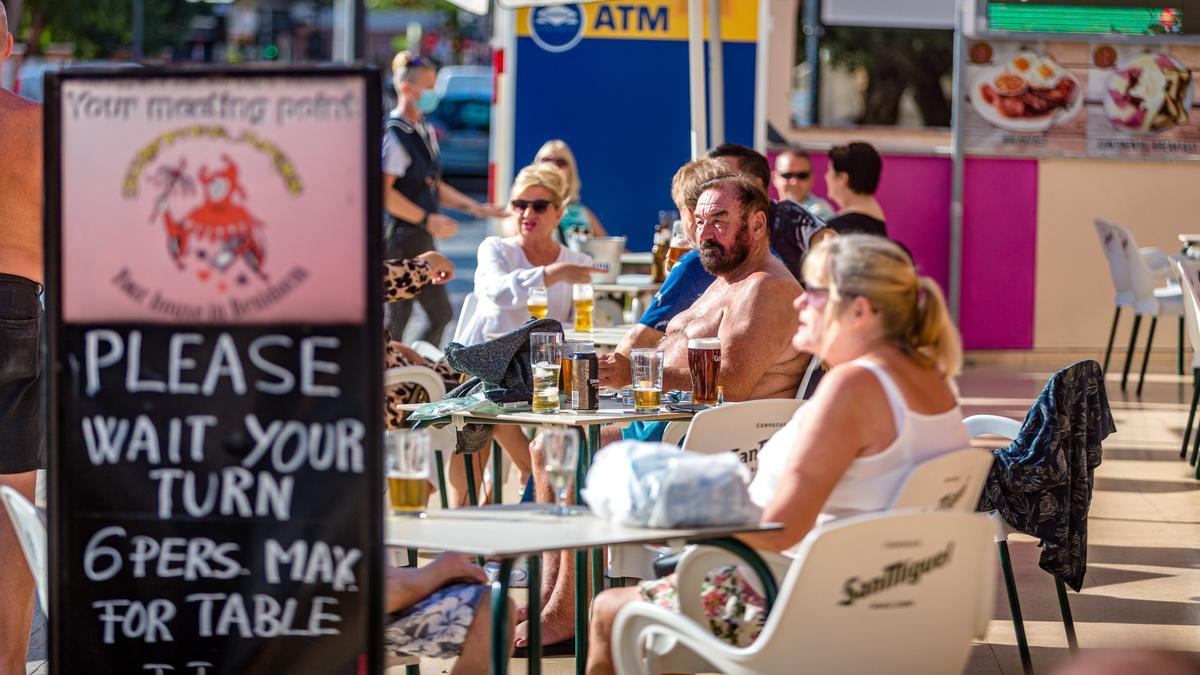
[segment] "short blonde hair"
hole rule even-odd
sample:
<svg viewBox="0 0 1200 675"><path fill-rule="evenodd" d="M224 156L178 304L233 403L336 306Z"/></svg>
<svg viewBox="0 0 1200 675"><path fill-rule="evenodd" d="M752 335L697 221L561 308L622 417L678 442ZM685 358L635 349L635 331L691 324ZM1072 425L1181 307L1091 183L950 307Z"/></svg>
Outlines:
<svg viewBox="0 0 1200 675"><path fill-rule="evenodd" d="M825 311L825 322L829 322L856 297L864 297L881 317L886 338L921 366L938 369L945 377L952 377L960 372L962 363L962 347L959 333L951 321L940 287L931 277L918 275L911 259L897 244L883 237L860 234L851 234L824 240L810 252L803 263L803 275L806 285L828 288L829 298Z"/></svg>
<svg viewBox="0 0 1200 675"><path fill-rule="evenodd" d="M398 90L401 83L413 81L417 74L425 70L436 71L434 64L425 58L405 50L396 53L392 61L392 74L394 87Z"/></svg>
<svg viewBox="0 0 1200 675"><path fill-rule="evenodd" d="M708 158L702 158L687 162L679 168L673 178L671 185L671 193L672 199L678 208L694 211L697 202L702 191L700 186L713 179L734 175L732 171L724 163L719 160Z"/></svg>
<svg viewBox="0 0 1200 675"><path fill-rule="evenodd" d="M510 192L510 198L514 198L530 187L539 186L551 193L553 202L556 207L560 208L567 202L568 194L567 180L563 172L554 167L536 163L521 169L515 179Z"/></svg>
<svg viewBox="0 0 1200 675"><path fill-rule="evenodd" d="M568 198L567 203L579 203L581 199L581 181L575 156L567 144L562 139L553 139L544 143L535 155L534 163L542 163L546 157L558 157L564 160L567 166L560 169L566 177L568 189Z"/></svg>

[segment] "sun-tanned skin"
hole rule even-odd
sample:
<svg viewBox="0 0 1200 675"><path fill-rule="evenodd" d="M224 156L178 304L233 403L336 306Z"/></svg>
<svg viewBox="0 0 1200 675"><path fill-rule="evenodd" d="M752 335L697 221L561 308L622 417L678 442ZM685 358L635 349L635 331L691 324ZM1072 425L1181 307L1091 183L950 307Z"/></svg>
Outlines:
<svg viewBox="0 0 1200 675"><path fill-rule="evenodd" d="M791 305L802 289L781 261L770 253L766 212L745 213L732 188L713 188L702 193L694 212L697 239L704 264L718 278L692 306L672 319L660 344L664 352L664 389L691 390L691 379L687 361L687 339L718 336L721 341L721 367L719 377L726 401L794 397L808 361L790 344L798 323ZM543 642L549 645L572 635L574 573L569 556L547 556L542 593ZM618 387L628 385L630 377L629 357L616 353L600 357L600 378L603 385ZM550 502L554 498L544 472L540 445L536 440L531 446L537 501ZM619 428L610 425L602 429L601 445L620 439ZM527 626L523 622L516 631L517 646L525 644ZM745 260L736 261L742 252Z"/></svg>
<svg viewBox="0 0 1200 675"><path fill-rule="evenodd" d="M23 277L40 283L42 279L42 206L41 107L0 88L0 272ZM0 673L23 673L34 604L34 585L8 517L0 517ZM10 485L32 500L34 491L35 472L0 475L0 484ZM0 3L0 63L11 55L13 39L9 32L4 7Z"/></svg>

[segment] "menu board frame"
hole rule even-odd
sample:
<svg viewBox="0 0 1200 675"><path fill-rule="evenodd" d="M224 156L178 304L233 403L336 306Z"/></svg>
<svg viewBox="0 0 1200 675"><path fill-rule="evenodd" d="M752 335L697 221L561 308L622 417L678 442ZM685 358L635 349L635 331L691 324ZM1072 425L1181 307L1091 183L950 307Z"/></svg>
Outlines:
<svg viewBox="0 0 1200 675"><path fill-rule="evenodd" d="M1112 43L1142 43L1151 42L1155 44L1200 44L1200 33L1186 34L1139 35L1116 33L1070 33L1026 32L995 30L987 28L987 8L990 0L976 0L963 3L963 31L966 36L973 39L1035 41L1102 41ZM1200 24L1200 17L1196 17L1196 21Z"/></svg>
<svg viewBox="0 0 1200 675"><path fill-rule="evenodd" d="M328 405L351 411L346 417L361 434L361 442L355 441L361 463L353 470L338 476L338 481L356 481L365 491L360 499L343 499L337 514L309 516L306 523L318 522L324 528L351 520L362 523L348 534L362 554L358 562L339 566L338 573L356 568L349 591L357 594L353 627L326 639L338 631L315 632L319 637L284 637L289 650L300 647L290 661L293 665L307 654L311 665L288 672L326 672L333 639L340 648L351 642L355 651L350 654L354 672L383 672L382 644L384 583L382 546L384 505L382 461L383 420L382 397L382 241L380 230L382 219L380 154L382 100L380 72L371 66L325 66L317 67L237 67L106 69L73 69L48 76L43 135L45 168L44 219L48 361L46 372L49 395L47 412L49 459L49 518L50 662L56 673L84 672L67 657L71 650L87 649L92 660L87 672L108 671L106 667L121 661L118 653L145 648L135 643L115 643L111 649L93 644L79 645L80 635L69 631L68 623L96 619L98 610L71 616L83 608L72 605L63 590L69 584L89 583L78 560L64 557L72 537L91 537L92 527L82 534L74 529L83 517L95 522L109 517L124 522L129 513L104 513L103 504L88 508L88 513L74 513L66 506L65 481L74 464L87 463L86 456L68 457L65 446L71 434L77 435L81 417L69 418L66 410L82 410L79 401L88 398L80 392L80 354L72 351L71 332L84 333L80 326L112 324L129 335L141 326L149 337L174 328L210 339L218 333L229 334L231 343L244 335L271 332L294 337L298 347L301 338L326 332L347 337L342 343L357 347L337 349L331 341L323 344L325 361L315 367L317 383L308 382L310 392L330 381L340 386L341 396ZM354 291L355 302L362 302L361 321L349 320L343 315L325 322L315 313L311 320L297 320L294 301L291 318L222 322L209 316L193 325L177 319L160 321L132 321L126 316L98 322L94 319L69 325L63 314L64 275L72 274L63 264L64 190L78 188L64 185L63 120L68 108L62 98L64 85L109 80L144 84L148 80L189 83L201 80L251 86L254 79L272 81L338 81L362 97L361 123L362 213L348 217L337 225L342 228L360 227L365 249L362 256L361 293ZM272 658L285 650L266 644L274 638L257 635L236 644L243 658L240 664L214 662L207 666L187 662L188 635L178 634L170 648L179 652L179 663L151 672L208 673L244 672L248 669L284 667ZM307 611L312 626L320 624L321 600L313 598L325 575L318 573L316 582L284 577L280 595L285 598L288 588L300 588L299 614ZM241 415L242 409L265 412L263 419L276 412L252 386L249 402L233 397L214 401L213 410L221 409L221 414L232 414L226 407ZM214 524L182 515L153 524L178 529L176 536L187 537L189 529L202 524L227 529L236 536L239 520L227 517ZM245 530L257 535L269 518L247 518ZM261 578L234 576L233 581L258 589L264 587ZM276 151L273 172L285 178L297 167L284 167ZM108 488L115 493L149 487L149 482L139 485L113 485ZM192 355L212 355L211 340L206 347L196 347ZM124 158L136 157L141 148L121 147ZM149 400L139 403L152 417L154 404ZM316 398L304 410L320 410L322 404ZM286 519L271 523L272 528L287 528ZM349 626L337 623L338 617L329 617L325 625ZM278 254L283 247L277 236L273 253ZM333 199L321 191L314 201ZM336 551L344 562L350 549ZM220 448L230 448L230 438L225 437ZM125 400L112 409L131 408ZM336 366L349 363L340 376ZM115 660L106 665L102 657L109 655ZM97 181L121 178L99 175ZM195 608L178 607L180 615ZM129 393L123 398L136 401L137 396ZM133 586L132 581L120 580L120 585ZM244 249L238 248L238 256L247 257ZM211 642L205 648L210 656L213 651ZM132 515L147 521L146 513ZM358 120L347 114L356 127ZM204 587L202 582L187 589ZM240 575L253 574L245 568ZM70 432L66 424L76 425Z"/></svg>

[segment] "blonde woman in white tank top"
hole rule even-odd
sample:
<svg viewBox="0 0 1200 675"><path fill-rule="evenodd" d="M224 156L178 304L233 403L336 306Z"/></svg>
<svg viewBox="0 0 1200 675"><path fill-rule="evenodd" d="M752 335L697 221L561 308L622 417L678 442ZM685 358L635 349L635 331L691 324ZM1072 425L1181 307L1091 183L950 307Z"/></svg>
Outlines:
<svg viewBox="0 0 1200 675"><path fill-rule="evenodd" d="M780 531L742 537L758 550L790 552L820 522L843 515L886 508L907 472L920 461L970 445L951 380L961 366L961 344L935 281L918 275L909 256L890 240L868 235L846 235L823 242L812 251L804 263L805 292L794 302L800 321L791 346L818 355L831 366L811 400L765 445L750 496L764 508L763 521L783 523ZM763 622L762 599L734 568L711 574L703 590L713 632L739 646L751 643ZM588 673L611 673L610 635L613 620L623 604L640 599L677 607L672 576L633 588L604 591L594 605Z"/></svg>

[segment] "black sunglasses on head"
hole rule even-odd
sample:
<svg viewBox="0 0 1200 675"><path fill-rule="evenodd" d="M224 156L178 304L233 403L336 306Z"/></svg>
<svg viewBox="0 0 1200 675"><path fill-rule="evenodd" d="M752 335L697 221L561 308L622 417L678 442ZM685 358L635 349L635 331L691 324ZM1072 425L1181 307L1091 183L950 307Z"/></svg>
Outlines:
<svg viewBox="0 0 1200 675"><path fill-rule="evenodd" d="M553 203L549 200L542 199L532 200L515 199L511 201L511 205L514 211L521 212L531 207L536 213L541 214L545 212L548 207Z"/></svg>
<svg viewBox="0 0 1200 675"><path fill-rule="evenodd" d="M786 172L778 174L785 180L808 180L811 176L811 171L803 171L801 172Z"/></svg>
<svg viewBox="0 0 1200 675"><path fill-rule="evenodd" d="M565 159L559 158L552 158L548 157L541 160L544 163L551 163L561 169L567 168L568 163Z"/></svg>

